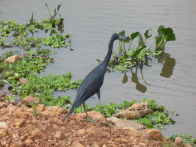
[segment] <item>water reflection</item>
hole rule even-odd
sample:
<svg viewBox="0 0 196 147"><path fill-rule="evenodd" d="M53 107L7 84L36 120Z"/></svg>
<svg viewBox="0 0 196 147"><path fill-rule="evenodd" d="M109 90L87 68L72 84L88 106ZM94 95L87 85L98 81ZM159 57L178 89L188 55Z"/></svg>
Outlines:
<svg viewBox="0 0 196 147"><path fill-rule="evenodd" d="M170 76L173 75L174 66L176 65L176 61L175 58L171 58L171 55L169 53L165 53L165 51L162 55L157 57L157 59L158 63L162 63L163 65L162 70L160 74L160 76L168 78L172 77Z"/></svg>
<svg viewBox="0 0 196 147"><path fill-rule="evenodd" d="M143 63L141 63L136 66L135 67L131 69L131 81L136 84L136 90L141 91L139 92L145 93L147 90L147 86L152 86L144 79L143 70L144 65L150 67L149 62L149 61L153 61L151 60L153 59L149 58ZM162 55L155 57L157 60L157 62L163 64L162 70L161 71L160 76L167 78L170 78L173 73L174 68L176 64L176 62L175 58L172 58L170 54L163 51ZM128 82L128 76L126 72L125 72L123 76L122 83L124 84ZM142 79L144 84L141 84L141 82L139 82L139 77L141 77L141 81ZM138 75L138 71L139 69L140 73L141 76ZM132 70L135 69L135 71Z"/></svg>

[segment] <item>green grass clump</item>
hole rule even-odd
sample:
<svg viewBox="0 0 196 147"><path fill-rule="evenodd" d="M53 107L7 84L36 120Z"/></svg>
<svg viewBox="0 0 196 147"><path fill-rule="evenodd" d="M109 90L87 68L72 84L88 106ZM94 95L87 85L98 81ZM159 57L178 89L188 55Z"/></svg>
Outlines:
<svg viewBox="0 0 196 147"><path fill-rule="evenodd" d="M169 137L166 138L168 138L173 142L174 142L176 137L181 137L183 139L183 143L185 144L189 144L193 146L194 147L196 146L196 138L193 138L192 135L186 134L182 135L180 134L176 134L178 135L173 135Z"/></svg>
<svg viewBox="0 0 196 147"><path fill-rule="evenodd" d="M53 105L56 103L58 103L58 105L62 106L63 101L67 101L68 97L63 98L61 97L60 97L56 99L54 98L53 93L55 91L65 91L69 89L77 89L81 82L81 80L79 81L71 80L71 73L67 73L69 74L57 75L51 74L47 76L39 77L34 74L30 74L27 78L29 82L29 83L21 85L12 90L15 95L20 95L21 97L22 98L28 95L35 96L41 98L41 102L47 105Z"/></svg>

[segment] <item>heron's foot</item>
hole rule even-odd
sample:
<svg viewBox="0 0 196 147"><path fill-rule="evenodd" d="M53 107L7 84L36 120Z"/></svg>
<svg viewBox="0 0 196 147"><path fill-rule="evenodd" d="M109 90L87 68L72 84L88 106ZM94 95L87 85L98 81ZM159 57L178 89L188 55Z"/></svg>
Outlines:
<svg viewBox="0 0 196 147"><path fill-rule="evenodd" d="M104 123L106 126L111 128L112 127L109 123L107 119L105 117L105 123Z"/></svg>

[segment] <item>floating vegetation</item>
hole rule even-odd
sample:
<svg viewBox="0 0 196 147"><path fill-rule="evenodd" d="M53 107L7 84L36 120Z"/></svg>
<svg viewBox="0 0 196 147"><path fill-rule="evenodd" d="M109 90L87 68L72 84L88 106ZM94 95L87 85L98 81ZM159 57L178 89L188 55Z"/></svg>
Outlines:
<svg viewBox="0 0 196 147"><path fill-rule="evenodd" d="M51 56L56 53L51 48L59 48L64 47L71 46L71 35L67 34L63 34L63 22L64 20L59 13L60 5L56 6L58 7L54 9L54 14L52 14L48 8L48 4L45 4L48 10L50 16L48 19L44 19L40 21L35 21L33 14L28 24L20 24L14 21L10 20L4 21L0 20L0 46L3 48L14 47L18 47L24 50L24 54L20 56L21 60L16 62L8 63L3 60L15 54L12 52L8 52L0 57L0 87L4 87L5 81L12 84L12 90L13 96L5 98L10 99L14 99L16 95L22 99L26 96L35 96L40 98L41 102L46 105L55 105L62 106L70 102L70 96L65 96L56 98L52 95L54 91L65 91L69 89L76 89L81 84L81 80L77 81L71 80L72 74L68 73L63 75L56 75L52 74L47 76L39 77L38 74L46 69L46 67L49 63L53 62L53 58ZM22 78L26 78L28 81L28 83L22 84L18 81Z"/></svg>
<svg viewBox="0 0 196 147"><path fill-rule="evenodd" d="M36 21L33 16L33 13L30 22L26 24L20 24L12 20L8 20L6 21L0 20L0 45L4 48L9 47L13 47L15 46L25 50L26 51L34 49L39 53L41 49L42 51L46 49L48 47L53 48L57 48L71 46L71 35L67 34L63 34L63 23L64 19L59 15L57 15L59 11L61 5L58 5L56 9L54 9L54 15L53 13L52 17L50 13L50 18L41 20L42 21Z"/></svg>

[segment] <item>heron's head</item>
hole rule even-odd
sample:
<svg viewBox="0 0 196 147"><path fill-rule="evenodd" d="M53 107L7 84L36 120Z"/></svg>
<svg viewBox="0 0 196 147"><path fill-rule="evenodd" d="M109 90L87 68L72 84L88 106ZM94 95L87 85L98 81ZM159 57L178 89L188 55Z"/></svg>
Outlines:
<svg viewBox="0 0 196 147"><path fill-rule="evenodd" d="M113 33L112 38L111 36L111 40L114 40L118 39L122 41L125 41L130 39L131 38L127 37L121 35L117 33Z"/></svg>

